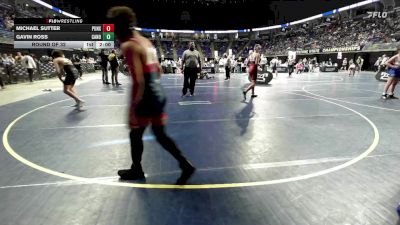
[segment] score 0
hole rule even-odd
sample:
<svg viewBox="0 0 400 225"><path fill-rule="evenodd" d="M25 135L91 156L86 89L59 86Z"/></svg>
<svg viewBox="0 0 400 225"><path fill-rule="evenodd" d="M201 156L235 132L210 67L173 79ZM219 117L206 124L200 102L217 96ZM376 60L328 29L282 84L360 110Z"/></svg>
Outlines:
<svg viewBox="0 0 400 225"><path fill-rule="evenodd" d="M114 24L103 24L103 32L114 32Z"/></svg>

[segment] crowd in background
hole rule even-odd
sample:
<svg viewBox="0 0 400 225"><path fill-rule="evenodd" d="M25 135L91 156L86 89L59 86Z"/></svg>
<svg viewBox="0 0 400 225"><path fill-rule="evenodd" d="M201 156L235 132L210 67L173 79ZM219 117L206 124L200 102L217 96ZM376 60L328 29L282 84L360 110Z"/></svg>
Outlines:
<svg viewBox="0 0 400 225"><path fill-rule="evenodd" d="M11 31L14 25L14 20L15 16L14 9L12 5L6 1L1 1L0 4L0 30L2 30Z"/></svg>
<svg viewBox="0 0 400 225"><path fill-rule="evenodd" d="M303 56L299 55L296 62L289 62L288 57L276 57L268 60L264 53L261 59L260 66L262 70L267 69L275 72L277 67L289 67L289 64L293 66L294 72L298 73L307 72L314 72L316 68L328 66L333 66L343 70L355 69L359 71L363 69L364 60L361 56L354 60L345 58L341 60L335 60L334 62L330 59L319 62L316 57ZM15 65L20 64L29 73L29 81L33 82L32 73L37 73L39 69L40 64L52 63L52 58L46 55L42 55L41 57L37 57L33 54L23 53L19 52L15 54L0 54L0 67L3 71L3 76L0 76L0 86L4 87L4 84L8 84L17 83L19 79L11 70ZM76 67L79 68L80 64L87 63L100 65L97 69L102 69L104 78L103 83L108 84L107 70L111 70L112 79L112 83L119 84L119 82L113 77L117 77L118 70L121 71L120 65L124 65L119 57L118 53L113 52L106 55L102 59L101 55L95 56L89 56L86 54L73 54L69 57ZM230 55L227 57L207 58L203 57L202 61L203 68L212 68L217 73L226 69L227 60L229 59L229 67L231 72L238 73L246 72L247 64L247 57L234 57ZM171 58L161 59L161 65L164 73L181 73L182 58L175 60ZM384 55L378 58L374 65L376 71L380 70L385 67L385 63L390 56ZM112 66L110 62L115 62Z"/></svg>
<svg viewBox="0 0 400 225"><path fill-rule="evenodd" d="M47 55L38 56L34 54L27 52L17 52L14 54L0 53L0 68L2 72L0 75L0 84L1 88L5 88L5 84L16 84L22 80L14 70L17 66L21 66L27 71L29 82L32 82L36 79L42 79L39 64L52 64L52 58ZM80 65L84 63L91 64L98 64L100 60L86 54L72 54L69 58L74 64L78 69L81 73Z"/></svg>
<svg viewBox="0 0 400 225"><path fill-rule="evenodd" d="M308 28L301 28L293 30L272 38L266 39L266 44L264 49L266 53L279 54L284 54L289 49L295 49L299 50L321 48L360 46L363 48L364 46L379 43L393 43L399 41L392 36L392 35L400 29L400 22L395 15L394 18L390 19L372 20L339 20L330 23L325 26L321 26L307 29Z"/></svg>
<svg viewBox="0 0 400 225"><path fill-rule="evenodd" d="M0 57L0 65L4 71L5 77L0 77L0 85L2 89L5 88L5 83L10 84L14 83L18 83L18 76L17 76L12 72L12 68L17 64L21 64L27 71L30 83L34 81L33 80L34 73L37 68L38 64L38 60L35 56L35 55L27 53L27 52L22 53L17 51L16 55L3 53Z"/></svg>
<svg viewBox="0 0 400 225"><path fill-rule="evenodd" d="M390 13L389 18L381 19L354 19L337 17L325 22L325 18L309 26L302 24L294 26L281 31L276 31L260 37L239 39L222 37L218 40L206 39L196 41L196 47L202 56L206 67L214 67L216 71L225 64L223 58L214 57L217 50L220 56L232 50L229 54L232 59L231 63L232 72L237 72L242 71L246 66L246 59L255 44L257 43L261 44L263 55L287 55L288 50L303 50L327 48L359 46L361 49L375 44L399 43L399 37L393 34L399 33L400 27L399 13L395 11ZM0 38L13 29L15 16L31 18L34 17L50 17L53 15L48 15L48 10L39 7L29 6L26 4L15 5L14 0L2 0L0 3ZM179 72L180 62L179 58L187 48L189 40L182 40L178 39L161 40L152 39L153 44L156 46L158 54L161 59L161 65L165 71L173 73ZM6 74L7 78L3 79L3 84L17 82L19 79L11 79L10 71L12 66L21 62L20 58L26 56L6 54L1 55L0 62L0 66ZM313 59L302 59L298 62L294 62L294 66L300 74L303 71L312 70L310 65L319 64ZM92 57L75 55L73 59L76 64L81 63L99 63L99 59L96 60ZM51 58L45 55L39 58L32 56L35 62L47 63L51 62ZM382 57L375 63L376 70L381 65L386 56ZM287 66L287 62L276 59L276 65L283 66ZM350 60L346 61L347 67L352 64L358 64ZM328 61L319 63L321 65L329 65L333 62ZM263 65L271 64L264 58ZM339 65L341 69L344 66Z"/></svg>
<svg viewBox="0 0 400 225"><path fill-rule="evenodd" d="M400 20L399 13L394 11L390 15L390 17L383 19L362 19L336 18L329 22L325 22L321 19L319 24L312 26L304 26L300 25L289 28L284 31L277 31L268 35L265 35L258 39L246 40L201 40L197 41L197 50L205 57L210 58L214 57L214 51L218 51L220 55L226 53L232 48L232 55L239 57L245 57L256 43L262 44L262 52L269 55L285 55L288 50L303 50L327 48L360 46L361 49L368 46L375 44L395 43L399 41ZM188 41L181 41L178 39L173 40L162 40L153 43L156 45L161 45L161 49L166 57L173 58L182 54L187 47Z"/></svg>

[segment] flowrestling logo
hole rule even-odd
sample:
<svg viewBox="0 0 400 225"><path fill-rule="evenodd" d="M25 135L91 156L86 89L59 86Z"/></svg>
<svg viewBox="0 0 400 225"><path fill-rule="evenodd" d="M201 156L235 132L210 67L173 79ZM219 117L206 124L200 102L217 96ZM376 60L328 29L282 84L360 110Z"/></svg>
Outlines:
<svg viewBox="0 0 400 225"><path fill-rule="evenodd" d="M367 12L368 16L364 18L368 19L372 18L373 19L375 18L384 19L388 17L388 13L386 12Z"/></svg>

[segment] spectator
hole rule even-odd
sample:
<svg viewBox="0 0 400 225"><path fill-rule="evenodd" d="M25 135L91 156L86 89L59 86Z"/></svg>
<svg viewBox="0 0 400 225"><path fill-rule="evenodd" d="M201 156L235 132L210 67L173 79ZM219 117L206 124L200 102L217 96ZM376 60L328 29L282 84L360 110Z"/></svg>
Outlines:
<svg viewBox="0 0 400 225"><path fill-rule="evenodd" d="M356 61L357 65L356 64L357 70L359 73L362 69L362 68L364 61L364 59L360 56L359 55Z"/></svg>
<svg viewBox="0 0 400 225"><path fill-rule="evenodd" d="M294 70L295 59L293 58L288 58L288 70L289 76L290 78Z"/></svg>
<svg viewBox="0 0 400 225"><path fill-rule="evenodd" d="M231 64L231 60L229 56L225 53L224 55L225 63L224 62L225 66L225 70L226 76L225 80L230 80Z"/></svg>
<svg viewBox="0 0 400 225"><path fill-rule="evenodd" d="M354 76L352 77L354 77L356 69L356 64L355 64L353 59L350 59L349 64L349 76L352 75Z"/></svg>
<svg viewBox="0 0 400 225"><path fill-rule="evenodd" d="M38 78L41 79L41 76L40 75L42 74L40 70L40 66L37 65L39 65L39 61L36 56L35 54L31 54L31 56L33 59L36 65L37 73Z"/></svg>
<svg viewBox="0 0 400 225"><path fill-rule="evenodd" d="M1 75L0 76L0 87L1 89L5 89L4 83Z"/></svg>
<svg viewBox="0 0 400 225"><path fill-rule="evenodd" d="M21 63L25 69L27 69L28 74L29 78L29 80L32 84L33 80L33 77L34 69L38 68L33 58L28 53L24 53L24 55L21 59Z"/></svg>
<svg viewBox="0 0 400 225"><path fill-rule="evenodd" d="M278 59L279 58L275 57L271 60L270 65L272 68L272 72L275 73L276 78L278 76L277 69L278 63Z"/></svg>
<svg viewBox="0 0 400 225"><path fill-rule="evenodd" d="M382 57L379 57L375 63L374 65L375 69L375 71L379 71L379 67L381 63L382 59Z"/></svg>
<svg viewBox="0 0 400 225"><path fill-rule="evenodd" d="M297 64L296 65L296 70L297 70L296 74L302 73L303 69L303 65L304 67L302 60L299 60Z"/></svg>
<svg viewBox="0 0 400 225"><path fill-rule="evenodd" d="M74 66L75 66L79 73L79 78L82 79L83 72L82 69L81 64L81 60L78 54L73 54L72 60L71 60Z"/></svg>
<svg viewBox="0 0 400 225"><path fill-rule="evenodd" d="M23 57L21 53L22 52L17 52L17 54L15 58L15 63L18 64L16 63L21 63L21 61Z"/></svg>
<svg viewBox="0 0 400 225"><path fill-rule="evenodd" d="M7 79L9 84L13 83L12 82L12 77L11 70L13 63L14 65L14 61L11 55L11 60L10 57L6 55L8 54L3 54L1 58L1 63L4 69L6 75L8 79Z"/></svg>
<svg viewBox="0 0 400 225"><path fill-rule="evenodd" d="M112 85L117 85L117 86L121 85L118 81L118 67L119 65L117 57L115 50L111 50L113 51L109 54L108 59L109 60L112 74Z"/></svg>
<svg viewBox="0 0 400 225"><path fill-rule="evenodd" d="M108 64L108 57L105 53L103 48L99 54L100 60L100 64L102 71L102 76L103 84L109 85L110 83L108 81L108 68L107 70Z"/></svg>
<svg viewBox="0 0 400 225"><path fill-rule="evenodd" d="M347 70L347 65L348 63L347 58L344 58L343 60L341 69L343 70Z"/></svg>

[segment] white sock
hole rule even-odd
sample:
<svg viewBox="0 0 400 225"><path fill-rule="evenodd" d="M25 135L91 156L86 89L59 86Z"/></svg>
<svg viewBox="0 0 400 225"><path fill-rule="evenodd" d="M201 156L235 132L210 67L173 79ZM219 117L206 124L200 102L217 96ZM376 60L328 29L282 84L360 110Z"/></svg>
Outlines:
<svg viewBox="0 0 400 225"><path fill-rule="evenodd" d="M386 95L388 93L385 92L384 91L382 95Z"/></svg>
<svg viewBox="0 0 400 225"><path fill-rule="evenodd" d="M389 95L394 95L394 93L392 92L390 92Z"/></svg>

